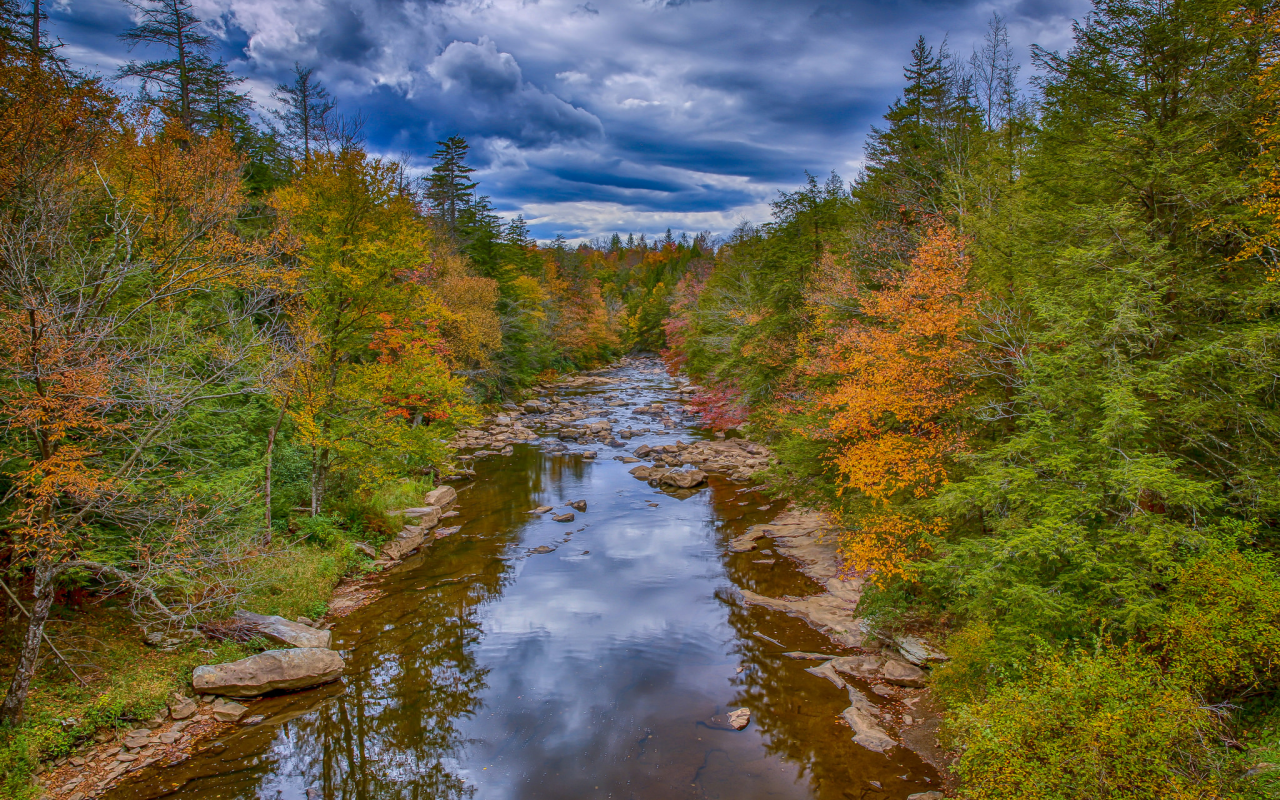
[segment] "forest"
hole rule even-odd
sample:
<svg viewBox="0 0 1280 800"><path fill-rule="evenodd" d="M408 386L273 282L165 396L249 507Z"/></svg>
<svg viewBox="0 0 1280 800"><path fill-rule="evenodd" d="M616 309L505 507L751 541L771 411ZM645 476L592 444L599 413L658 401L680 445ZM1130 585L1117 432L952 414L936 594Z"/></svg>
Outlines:
<svg viewBox="0 0 1280 800"><path fill-rule="evenodd" d="M367 561L350 543L394 533L386 514L456 471L452 436L540 381L647 351L703 387L692 402L712 429L744 431L779 454L767 480L776 492L839 515L845 568L875 586L862 608L879 631L928 631L945 641L950 661L933 672L964 798L1257 798L1279 790L1280 733L1280 388L1280 10L1268 2L1097 0L1066 53L1033 50L1034 75L1022 75L999 16L970 54L920 38L906 63L900 96L868 138L864 169L849 181L831 172L775 199L772 221L732 231L535 243L522 217L503 219L475 181L465 138L439 141L428 172L367 151L360 117L345 112L301 64L269 110L255 108L185 0L149 0L125 41L167 48L171 57L122 67L141 92L74 71L12 0L0 0L0 464L5 694L0 716L0 784L11 797L35 796L30 777L96 728L161 697L185 658L112 649L92 687L44 645L50 622L83 613L87 598L110 595L103 630L132 619L156 630L211 624L239 605L290 616L321 613L330 587Z"/></svg>

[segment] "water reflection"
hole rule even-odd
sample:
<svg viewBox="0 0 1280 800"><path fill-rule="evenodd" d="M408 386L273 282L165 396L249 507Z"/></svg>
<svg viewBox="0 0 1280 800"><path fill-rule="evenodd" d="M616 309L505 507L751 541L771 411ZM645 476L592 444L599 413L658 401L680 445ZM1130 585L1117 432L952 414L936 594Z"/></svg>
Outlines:
<svg viewBox="0 0 1280 800"><path fill-rule="evenodd" d="M261 798L415 798L787 798L902 797L921 788L928 771L908 754L875 755L855 746L837 716L847 703L845 694L790 660L758 633L794 648L835 652L826 639L793 618L738 604L733 584L773 595L811 592L814 586L786 561L757 565L758 553L726 555L724 541L776 512L757 511L764 498L717 478L709 488L679 499L633 479L609 448L593 445L601 454L598 463L519 445L513 457L479 462L477 480L460 489L461 531L402 564L382 579L383 598L340 622L334 639L349 664L342 685L260 701L252 710L270 717L259 727L240 729L206 753L116 791L114 797ZM662 398L671 385L663 375L631 373L629 384L608 394L639 404ZM561 506L584 498L589 509L568 526L526 512L537 505ZM710 717L744 705L753 711L752 725L740 733L708 727ZM631 445L668 443L697 434L680 429L632 440ZM617 424L651 426L625 409L610 410Z"/></svg>

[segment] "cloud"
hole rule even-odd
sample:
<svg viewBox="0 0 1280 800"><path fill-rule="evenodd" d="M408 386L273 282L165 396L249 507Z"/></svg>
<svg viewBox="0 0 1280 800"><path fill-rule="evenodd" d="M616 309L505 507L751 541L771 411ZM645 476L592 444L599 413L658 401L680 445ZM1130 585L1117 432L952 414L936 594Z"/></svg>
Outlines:
<svg viewBox="0 0 1280 800"><path fill-rule="evenodd" d="M596 116L524 81L520 68L512 54L498 51L496 44L483 35L477 42L453 41L427 68L428 73L438 81L445 94L464 108L475 126L483 129L491 136L500 137L523 147L544 147L553 143L602 137L604 133L603 125Z"/></svg>
<svg viewBox="0 0 1280 800"><path fill-rule="evenodd" d="M1026 77L1032 74L1027 53L1031 42L1056 50L1070 47L1071 19L1087 12L1086 0L513 0L193 0L197 12L219 38L224 56L264 106L270 106L269 87L286 79L295 61L314 68L346 114L363 114L371 150L409 159L414 169L426 169L437 140L459 133L470 141L482 188L504 212L538 217L537 235L548 238L556 232L662 231L670 224L726 232L740 219L767 220L769 198L802 182L805 170L819 174L860 164L865 135L902 89L902 67L918 34L963 56L980 39L993 10L1005 16ZM120 0L76 0L49 4L50 28L74 63L107 75L131 56L115 37L130 21Z"/></svg>

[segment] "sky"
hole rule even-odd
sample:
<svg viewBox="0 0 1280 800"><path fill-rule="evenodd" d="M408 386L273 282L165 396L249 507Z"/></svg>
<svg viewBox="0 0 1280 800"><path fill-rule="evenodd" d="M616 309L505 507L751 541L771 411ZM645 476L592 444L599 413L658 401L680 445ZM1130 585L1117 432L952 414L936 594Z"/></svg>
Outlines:
<svg viewBox="0 0 1280 800"><path fill-rule="evenodd" d="M742 222L767 221L770 199L803 183L806 170L823 178L832 170L851 179L860 168L864 139L902 89L902 68L918 35L966 56L979 44L993 12L1004 18L1025 79L1031 75L1030 44L1056 50L1069 48L1072 22L1088 12L1087 0L519 0L192 0L195 11L218 40L220 51L262 110L272 107L271 91L298 64L312 68L346 115L362 115L369 151L407 161L412 171L429 169L436 141L457 134L467 138L480 187L504 217L523 214L536 238L546 240L560 234L573 241L614 233L728 232ZM51 36L63 43L62 54L81 69L108 77L134 57L117 38L136 14L121 0L46 0Z"/></svg>

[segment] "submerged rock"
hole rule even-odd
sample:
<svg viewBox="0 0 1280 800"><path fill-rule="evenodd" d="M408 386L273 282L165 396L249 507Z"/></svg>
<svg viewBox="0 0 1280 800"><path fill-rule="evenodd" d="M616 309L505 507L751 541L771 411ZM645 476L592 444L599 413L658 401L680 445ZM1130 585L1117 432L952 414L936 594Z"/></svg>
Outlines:
<svg viewBox="0 0 1280 800"><path fill-rule="evenodd" d="M277 616L260 615L241 609L234 613L233 618L237 621L253 627L259 634L273 641L301 648L326 648L330 647L331 635L329 631L321 630Z"/></svg>
<svg viewBox="0 0 1280 800"><path fill-rule="evenodd" d="M345 663L339 654L326 648L300 648L296 649L268 651L237 661L214 665L205 665L194 668L192 684L197 692L204 694L244 697L260 695L275 691L304 689L337 680L343 673Z"/></svg>

